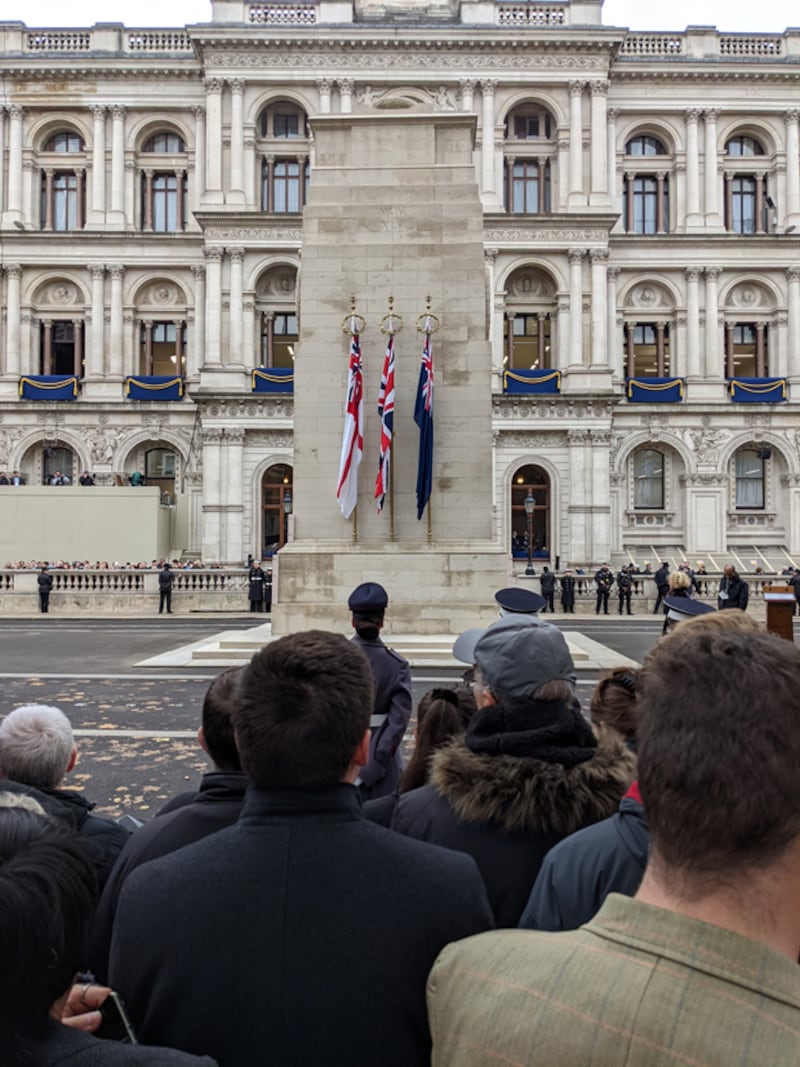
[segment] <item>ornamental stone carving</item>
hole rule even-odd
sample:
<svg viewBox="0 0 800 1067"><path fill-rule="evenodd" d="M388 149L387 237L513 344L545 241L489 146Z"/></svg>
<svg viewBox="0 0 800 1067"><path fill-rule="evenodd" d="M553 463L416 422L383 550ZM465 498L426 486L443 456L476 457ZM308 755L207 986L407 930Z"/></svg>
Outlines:
<svg viewBox="0 0 800 1067"><path fill-rule="evenodd" d="M137 295L137 305L164 306L175 305L181 302L182 294L176 285L165 281L158 281L145 286Z"/></svg>
<svg viewBox="0 0 800 1067"><path fill-rule="evenodd" d="M720 456L720 450L731 437L730 431L721 429L713 429L708 426L701 429L687 428L684 432L686 442L694 453L699 463L709 464L718 463Z"/></svg>
<svg viewBox="0 0 800 1067"><path fill-rule="evenodd" d="M644 310L665 309L673 307L674 302L668 290L658 283L649 281L644 283L633 286L626 295L624 302L625 306Z"/></svg>
<svg viewBox="0 0 800 1067"><path fill-rule="evenodd" d="M758 282L749 281L735 285L728 295L726 303L727 306L747 310L759 308L764 309L771 309L775 303L768 291Z"/></svg>

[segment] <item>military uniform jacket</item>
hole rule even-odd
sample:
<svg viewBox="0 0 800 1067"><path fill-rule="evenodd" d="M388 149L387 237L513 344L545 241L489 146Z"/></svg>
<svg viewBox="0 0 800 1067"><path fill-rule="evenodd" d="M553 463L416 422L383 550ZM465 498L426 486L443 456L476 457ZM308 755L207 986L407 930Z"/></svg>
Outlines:
<svg viewBox="0 0 800 1067"><path fill-rule="evenodd" d="M612 893L595 919L579 930L560 934L520 931L485 934L449 947L438 958L428 982L428 1009L434 1045L432 1067L495 1067L499 1064L556 1064L560 1067L733 1067L788 1067L797 1063L800 1044L800 969L794 961L740 934Z"/></svg>
<svg viewBox="0 0 800 1067"><path fill-rule="evenodd" d="M368 641L355 634L351 640L367 655L372 670L375 686L370 762L362 769L360 777L367 797L371 799L393 793L403 771L402 743L412 710L411 672L408 662L399 654L386 646L380 638Z"/></svg>

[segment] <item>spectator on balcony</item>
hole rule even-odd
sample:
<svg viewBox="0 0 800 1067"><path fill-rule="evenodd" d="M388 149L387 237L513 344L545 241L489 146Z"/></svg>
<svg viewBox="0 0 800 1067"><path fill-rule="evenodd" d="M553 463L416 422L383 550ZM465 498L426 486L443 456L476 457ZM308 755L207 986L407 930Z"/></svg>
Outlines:
<svg viewBox="0 0 800 1067"><path fill-rule="evenodd" d="M68 474L64 474L60 471L56 471L50 478L49 483L52 486L66 486L71 484L71 480Z"/></svg>
<svg viewBox="0 0 800 1067"><path fill-rule="evenodd" d="M95 482L94 475L88 471L84 471L79 478L79 482L81 486L94 486Z"/></svg>
<svg viewBox="0 0 800 1067"><path fill-rule="evenodd" d="M11 485L10 480L5 472L0 472L0 485Z"/></svg>
<svg viewBox="0 0 800 1067"><path fill-rule="evenodd" d="M13 470L10 481L12 485L21 486L26 484L26 478L17 470Z"/></svg>
<svg viewBox="0 0 800 1067"><path fill-rule="evenodd" d="M137 470L130 475L128 479L130 485L136 487L145 485L145 478L141 471Z"/></svg>

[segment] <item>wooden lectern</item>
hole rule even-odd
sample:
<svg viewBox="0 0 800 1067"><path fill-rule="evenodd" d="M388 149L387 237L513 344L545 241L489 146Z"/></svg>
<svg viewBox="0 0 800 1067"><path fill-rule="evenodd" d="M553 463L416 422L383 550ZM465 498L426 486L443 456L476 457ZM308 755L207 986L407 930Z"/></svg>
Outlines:
<svg viewBox="0 0 800 1067"><path fill-rule="evenodd" d="M793 626L793 616L795 608L795 594L790 586L774 586L764 587L764 600L766 604L766 622L767 630L790 641L794 641Z"/></svg>

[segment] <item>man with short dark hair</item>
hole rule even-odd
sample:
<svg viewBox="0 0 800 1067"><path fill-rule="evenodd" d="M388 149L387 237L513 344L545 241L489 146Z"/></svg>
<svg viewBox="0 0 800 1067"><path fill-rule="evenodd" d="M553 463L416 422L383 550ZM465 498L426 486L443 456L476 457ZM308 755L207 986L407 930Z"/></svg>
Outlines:
<svg viewBox="0 0 800 1067"><path fill-rule="evenodd" d="M111 950L110 978L125 1000L138 1033L144 1042L160 1039L186 1051L201 1050L234 1067L363 1063L383 1067L420 1067L429 1063L430 1041L424 1002L425 979L436 954L448 942L491 927L491 914L479 872L470 858L402 838L362 818L355 782L368 757L374 685L369 663L357 645L338 635L312 631L283 637L261 649L244 669L232 712L242 764L252 783L238 824L136 869L127 880L119 900Z"/></svg>
<svg viewBox="0 0 800 1067"><path fill-rule="evenodd" d="M745 1067L796 1063L800 1046L800 910L800 793L796 784L800 759L800 651L792 644L767 633L741 633L687 623L655 648L636 680L642 717L638 733L639 785L650 828L650 853L644 878L634 900L611 893L594 919L579 930L557 935L519 931L484 935L445 950L430 975L428 997L436 1067L487 1067L500 1063L532 1063L531 1049L556 1050L559 1067L617 1067L622 1061L642 1067L729 1064Z"/></svg>
<svg viewBox="0 0 800 1067"><path fill-rule="evenodd" d="M171 598L175 577L169 562L165 562L158 575L159 595L159 614L163 613L164 608L166 605L166 613L171 614Z"/></svg>

